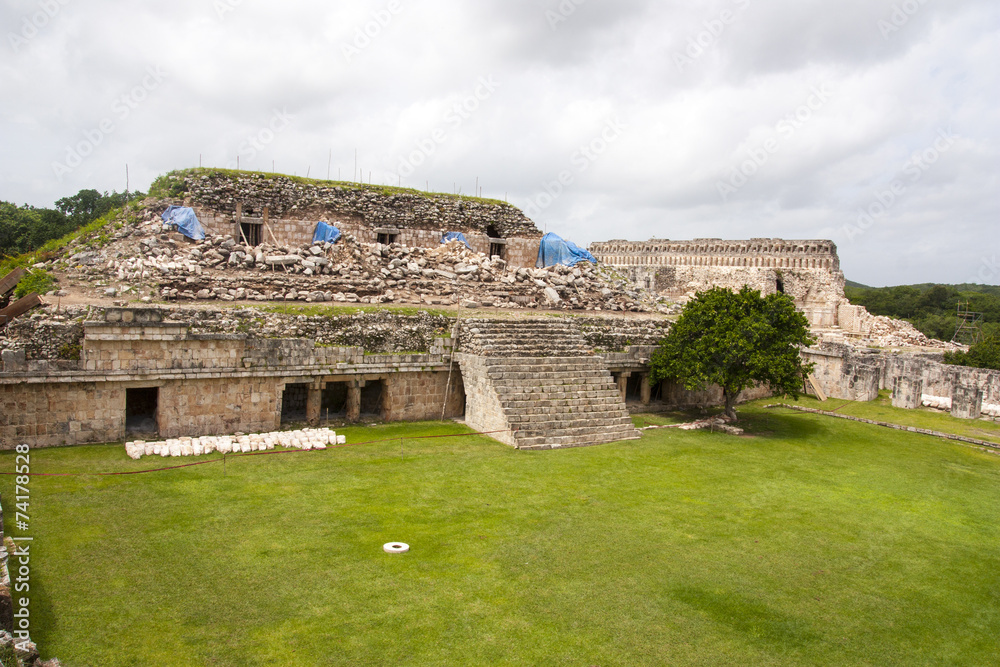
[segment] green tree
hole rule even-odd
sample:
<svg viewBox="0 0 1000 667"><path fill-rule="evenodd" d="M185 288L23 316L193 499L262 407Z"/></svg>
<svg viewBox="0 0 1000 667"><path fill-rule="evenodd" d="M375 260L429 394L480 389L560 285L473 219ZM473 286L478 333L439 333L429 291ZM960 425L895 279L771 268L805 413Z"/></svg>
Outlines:
<svg viewBox="0 0 1000 667"><path fill-rule="evenodd" d="M106 192L102 194L95 189L85 189L70 197L63 198L56 201L56 207L72 221L75 228L85 225L108 213L111 209L122 206L130 201L144 196L142 192L124 193L113 191L110 195Z"/></svg>
<svg viewBox="0 0 1000 667"><path fill-rule="evenodd" d="M967 352L945 352L944 357L944 363L979 368L1000 370L1000 337L994 334L985 337L971 346Z"/></svg>
<svg viewBox="0 0 1000 667"><path fill-rule="evenodd" d="M680 317L651 359L653 381L676 379L690 390L699 390L715 383L723 389L726 415L736 421L735 403L741 391L755 385L765 384L778 394L797 397L805 378L812 370L812 364L805 363L800 355L800 347L813 344L806 318L796 310L790 297L778 293L762 297L759 291L744 287L739 293L717 287L699 294L685 306Z"/></svg>

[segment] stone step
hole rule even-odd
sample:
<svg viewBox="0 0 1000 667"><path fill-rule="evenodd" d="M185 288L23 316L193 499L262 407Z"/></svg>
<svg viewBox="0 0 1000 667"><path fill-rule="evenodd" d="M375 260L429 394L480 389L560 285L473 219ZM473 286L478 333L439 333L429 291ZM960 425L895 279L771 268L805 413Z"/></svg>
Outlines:
<svg viewBox="0 0 1000 667"><path fill-rule="evenodd" d="M609 408L605 406L597 406L589 407L585 406L571 411L557 410L538 411L532 412L507 410L508 423L526 423L546 421L557 419L568 419L575 420L584 418L591 419L612 418L616 419L629 416L628 410L620 408Z"/></svg>
<svg viewBox="0 0 1000 667"><path fill-rule="evenodd" d="M558 435L563 434L567 431L573 431L573 433L581 433L576 429L589 429L604 430L612 428L634 428L630 418L626 417L606 418L559 419L517 423L511 423L511 427L516 429L518 433L524 433L526 437L549 434Z"/></svg>
<svg viewBox="0 0 1000 667"><path fill-rule="evenodd" d="M572 395L535 395L500 396L500 402L507 409L514 409L538 407L566 409L587 406L613 406L624 405L619 394L610 394L580 397Z"/></svg>
<svg viewBox="0 0 1000 667"><path fill-rule="evenodd" d="M486 372L489 377L496 377L505 373L525 373L530 375L537 373L588 373L593 372L609 374L607 370L601 363L568 363L553 361L549 359L542 360L540 358L536 364L490 364ZM553 357L550 359L557 359L560 357Z"/></svg>
<svg viewBox="0 0 1000 667"><path fill-rule="evenodd" d="M582 436L567 436L539 437L526 438L515 441L515 448L528 450L546 450L560 448L578 447L615 442L640 439L641 435L635 430L631 433L608 432Z"/></svg>
<svg viewBox="0 0 1000 667"><path fill-rule="evenodd" d="M594 404L575 407L569 411L562 408L543 407L539 406L515 408L505 407L505 413L510 421L521 420L535 416L550 416L556 414L572 417L583 414L588 415L600 414L618 416L625 416L629 414L627 408L615 405L594 403Z"/></svg>
<svg viewBox="0 0 1000 667"><path fill-rule="evenodd" d="M603 376L597 374L580 376L567 373L540 373L535 376L525 373L529 377L515 378L491 378L494 387L563 387L576 386L580 387L598 384L617 386L606 372Z"/></svg>

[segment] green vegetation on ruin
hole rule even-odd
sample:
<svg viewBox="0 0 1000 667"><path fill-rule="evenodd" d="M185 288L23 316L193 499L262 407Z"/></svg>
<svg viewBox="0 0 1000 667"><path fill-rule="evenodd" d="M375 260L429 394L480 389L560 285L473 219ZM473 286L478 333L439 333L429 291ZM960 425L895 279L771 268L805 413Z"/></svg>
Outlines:
<svg viewBox="0 0 1000 667"><path fill-rule="evenodd" d="M993 664L1000 630L1000 527L994 517L1000 490L1000 457L955 442L788 410L763 408L765 400L740 407L746 437L671 429L646 431L640 441L550 452L519 452L450 423L395 424L341 429L355 446L318 452L248 457L168 472L117 477L32 477L32 634L46 656L58 655L66 664L135 665L363 665L794 665ZM124 472L170 465L161 459L128 460L121 445L32 451L32 472ZM830 401L821 405L902 419L925 419L924 412ZM7 531L15 535L13 477L1 478ZM410 554L389 557L381 547L392 540L410 543ZM676 415L637 415L636 423L676 422ZM14 452L3 452L0 470L14 470ZM951 418L933 414L942 431Z"/></svg>
<svg viewBox="0 0 1000 667"><path fill-rule="evenodd" d="M923 284L876 288L849 283L844 293L853 304L864 306L870 313L909 321L919 330L929 337L947 341L953 337L957 326L957 307L959 303L968 304L969 310L983 314L983 331L987 334L1000 335L1000 286L965 284L953 285Z"/></svg>
<svg viewBox="0 0 1000 667"><path fill-rule="evenodd" d="M460 194L437 192L426 192L422 190L385 185L309 178L277 173L215 168L190 168L170 172L155 179L150 188L150 195L159 198L180 198L186 194L185 177L190 176L207 176L211 178L225 178L234 180L239 177L255 176L270 180L286 179L297 184L322 188L340 188L348 190L371 192L384 196L405 195L433 199L442 198L515 208L512 204L500 200Z"/></svg>
<svg viewBox="0 0 1000 667"><path fill-rule="evenodd" d="M18 267L26 268L38 263L61 257L68 246L74 242L78 242L79 250L97 249L105 246L111 242L111 234L124 226L123 220L134 215L141 207L140 202L132 202L124 207L113 208L99 217L58 238L49 240L34 251L0 259L0 276Z"/></svg>

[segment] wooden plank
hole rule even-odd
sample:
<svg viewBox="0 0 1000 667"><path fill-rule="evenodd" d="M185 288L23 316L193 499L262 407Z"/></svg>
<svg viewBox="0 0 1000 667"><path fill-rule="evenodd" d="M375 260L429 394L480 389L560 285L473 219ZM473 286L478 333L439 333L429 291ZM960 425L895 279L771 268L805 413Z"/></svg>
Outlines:
<svg viewBox="0 0 1000 667"><path fill-rule="evenodd" d="M32 293L22 298L0 311L0 328L5 327L7 323L19 316L42 304L40 297L37 293Z"/></svg>
<svg viewBox="0 0 1000 667"><path fill-rule="evenodd" d="M814 375L811 374L808 378L809 382L816 394L817 398L822 402L828 401L828 398L823 391L820 386Z"/></svg>
<svg viewBox="0 0 1000 667"><path fill-rule="evenodd" d="M263 224L267 229L275 245L276 246L280 246L273 231L272 230L269 224L269 207L265 206L263 209Z"/></svg>
<svg viewBox="0 0 1000 667"><path fill-rule="evenodd" d="M17 268L9 273L0 280L0 297L13 290L26 273L25 269L21 268Z"/></svg>

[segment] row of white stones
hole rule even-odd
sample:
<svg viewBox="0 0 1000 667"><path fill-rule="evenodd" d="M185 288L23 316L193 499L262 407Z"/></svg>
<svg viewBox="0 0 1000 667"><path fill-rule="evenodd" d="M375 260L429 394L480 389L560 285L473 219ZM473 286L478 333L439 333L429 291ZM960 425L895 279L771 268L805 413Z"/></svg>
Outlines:
<svg viewBox="0 0 1000 667"><path fill-rule="evenodd" d="M921 401L923 406L937 409L950 411L952 408L952 399L949 397L940 397L924 394ZM1000 418L1000 405L996 404L992 404L984 401L982 405L982 414L996 418Z"/></svg>
<svg viewBox="0 0 1000 667"><path fill-rule="evenodd" d="M340 436L328 428L232 436L210 436L170 439L158 442L132 441L125 444L126 452L130 458L137 460L144 456L178 457L185 456L201 456L216 452L224 454L254 452L272 450L277 446L302 450L325 449L331 445L346 445L346 436Z"/></svg>

